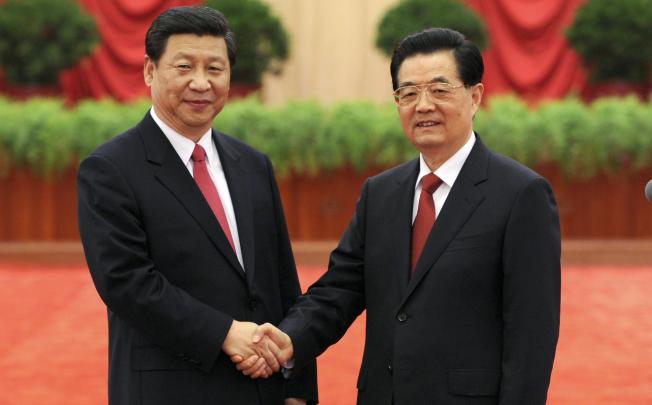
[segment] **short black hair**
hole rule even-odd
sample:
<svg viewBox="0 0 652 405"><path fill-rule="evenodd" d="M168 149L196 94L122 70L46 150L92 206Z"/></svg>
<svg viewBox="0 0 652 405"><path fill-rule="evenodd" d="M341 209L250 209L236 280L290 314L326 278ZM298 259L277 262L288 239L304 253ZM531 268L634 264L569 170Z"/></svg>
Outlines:
<svg viewBox="0 0 652 405"><path fill-rule="evenodd" d="M226 43L229 62L232 68L235 64L237 47L234 33L230 31L227 19L221 12L207 6L182 6L168 9L159 15L151 24L146 34L145 42L146 54L156 64L165 51L168 39L173 34L194 34L199 36L210 35L224 38Z"/></svg>
<svg viewBox="0 0 652 405"><path fill-rule="evenodd" d="M481 52L475 44L465 38L463 34L448 28L430 28L419 32L410 34L402 40L394 50L391 61L390 68L393 90L398 89L398 72L405 59L416 54L426 54L446 50L452 50L454 55L459 75L465 86L470 86L481 82L484 70L484 66Z"/></svg>

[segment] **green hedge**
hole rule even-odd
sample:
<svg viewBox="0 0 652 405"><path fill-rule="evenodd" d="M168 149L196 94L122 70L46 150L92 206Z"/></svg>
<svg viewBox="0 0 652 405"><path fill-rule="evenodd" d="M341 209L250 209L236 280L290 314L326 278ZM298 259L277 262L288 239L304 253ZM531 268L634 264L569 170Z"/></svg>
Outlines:
<svg viewBox="0 0 652 405"><path fill-rule="evenodd" d="M496 97L476 115L475 128L489 146L530 166L553 161L571 177L590 177L599 171L612 172L623 168L634 169L652 165L652 103L643 103L633 98L599 100L590 105L571 99L549 102L532 109L515 97ZM349 164L361 170L368 167L389 166L415 157L416 153L403 135L395 108L392 104L377 104L365 101L343 102L330 107L307 101L289 103L281 107L268 107L252 98L230 103L216 119L215 128L239 138L268 154L282 177L291 171L311 174ZM30 167L37 173L50 175L76 164L99 144L137 123L150 106L148 100L126 105L110 101L83 102L72 109L66 109L61 100L35 99L25 102L14 102L0 98L0 176L13 166Z"/></svg>

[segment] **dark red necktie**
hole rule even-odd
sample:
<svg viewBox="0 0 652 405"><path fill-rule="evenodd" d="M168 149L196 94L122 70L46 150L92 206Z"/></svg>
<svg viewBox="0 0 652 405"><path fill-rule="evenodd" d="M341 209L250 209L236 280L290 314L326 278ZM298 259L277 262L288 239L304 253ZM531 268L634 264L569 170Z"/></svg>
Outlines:
<svg viewBox="0 0 652 405"><path fill-rule="evenodd" d="M207 201L224 232L234 252L236 252L230 229L222 203L214 183L211 179L207 168L205 159L206 155L205 151L201 145L196 144L191 157L193 161L193 176L202 193Z"/></svg>
<svg viewBox="0 0 652 405"><path fill-rule="evenodd" d="M422 178L422 187L417 212L413 226L412 233L411 271L412 274L420 257L429 234L435 222L436 216L434 203L432 195L442 182L435 174L431 173Z"/></svg>

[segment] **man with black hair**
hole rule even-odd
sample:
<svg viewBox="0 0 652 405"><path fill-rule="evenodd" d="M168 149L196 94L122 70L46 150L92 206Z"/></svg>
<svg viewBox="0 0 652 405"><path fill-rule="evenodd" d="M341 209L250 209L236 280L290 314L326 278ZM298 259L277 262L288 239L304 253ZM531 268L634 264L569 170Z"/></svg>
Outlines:
<svg viewBox="0 0 652 405"><path fill-rule="evenodd" d="M287 379L272 372L279 364L267 364L250 342L257 323L278 323L301 293L279 194L269 158L248 146L211 128L214 119L226 103L236 52L235 40L222 13L206 7L178 7L166 11L156 18L147 32L144 78L151 91L152 107L139 124L99 147L80 166L78 180L80 230L89 268L96 287L108 309L109 329L109 403L115 405L304 404L317 402L315 361L302 372L296 371ZM234 355L251 356L265 379L251 380L237 371L229 358Z"/></svg>
<svg viewBox="0 0 652 405"><path fill-rule="evenodd" d="M365 348L357 385L359 405L477 404L532 405L545 404L559 331L560 289L560 233L557 206L549 183L538 174L514 161L489 150L473 130L473 120L483 96L483 60L478 48L455 30L436 28L410 35L400 43L393 54L390 70L399 117L406 137L420 153L418 158L366 180L353 219L330 258L328 270L295 304L278 329L268 323L259 328L253 341L275 342L264 356L284 362L292 358L296 370L339 340L357 316L367 310ZM245 374L256 376L255 357L237 364Z"/></svg>

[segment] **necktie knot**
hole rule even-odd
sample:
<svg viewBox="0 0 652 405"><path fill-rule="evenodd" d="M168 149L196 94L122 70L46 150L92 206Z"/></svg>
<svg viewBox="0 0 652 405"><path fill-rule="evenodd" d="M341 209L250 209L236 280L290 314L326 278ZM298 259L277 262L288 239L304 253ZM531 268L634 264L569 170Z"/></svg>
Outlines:
<svg viewBox="0 0 652 405"><path fill-rule="evenodd" d="M422 182L422 190L427 193L430 194L434 193L435 190L441 185L442 181L442 180L432 173L429 174L423 177Z"/></svg>
<svg viewBox="0 0 652 405"><path fill-rule="evenodd" d="M204 149L200 144L196 144L191 156L191 159L195 162L201 162L205 161L206 153Z"/></svg>

